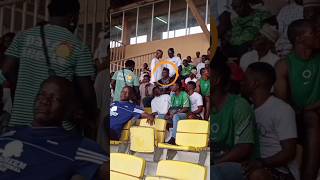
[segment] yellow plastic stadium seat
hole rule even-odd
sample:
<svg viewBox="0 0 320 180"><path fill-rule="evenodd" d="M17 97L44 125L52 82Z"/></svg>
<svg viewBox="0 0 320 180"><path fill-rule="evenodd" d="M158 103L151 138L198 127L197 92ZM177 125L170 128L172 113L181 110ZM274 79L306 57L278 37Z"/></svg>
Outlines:
<svg viewBox="0 0 320 180"><path fill-rule="evenodd" d="M122 142L126 142L129 141L129 129L130 129L132 125L132 121L130 121L132 120L128 121L126 125L123 128L122 133L121 131L121 136L120 141L118 141L110 140L110 144L113 145L118 145L122 143Z"/></svg>
<svg viewBox="0 0 320 180"><path fill-rule="evenodd" d="M134 156L128 154L116 153L111 153L110 156L110 179L113 180L140 180L143 178L145 169L146 167L146 162L144 159Z"/></svg>
<svg viewBox="0 0 320 180"><path fill-rule="evenodd" d="M150 114L152 114L152 109L150 108L144 108L145 113Z"/></svg>
<svg viewBox="0 0 320 180"><path fill-rule="evenodd" d="M176 180L178 179L167 178L167 177L153 176L149 176L144 179L146 180Z"/></svg>
<svg viewBox="0 0 320 180"><path fill-rule="evenodd" d="M155 136L154 132L155 132L154 128L146 127L131 127L130 130L130 151L138 152L143 153L153 153L155 148Z"/></svg>
<svg viewBox="0 0 320 180"><path fill-rule="evenodd" d="M165 141L165 137L167 121L162 119L155 119L155 124L151 126L151 125L147 123L147 119L141 119L139 125L145 127L150 127L155 128L156 132L156 140L157 142L155 143L163 143Z"/></svg>
<svg viewBox="0 0 320 180"><path fill-rule="evenodd" d="M186 162L167 160L163 160L158 163L158 165L156 175L175 179L180 180L205 180L207 175L207 171L205 167L200 165Z"/></svg>
<svg viewBox="0 0 320 180"><path fill-rule="evenodd" d="M158 143L159 148L176 150L179 151L186 151L199 152L204 150L208 147L209 131L209 122L204 120L182 120L178 122L176 138L176 144L178 145L174 145L163 143Z"/></svg>

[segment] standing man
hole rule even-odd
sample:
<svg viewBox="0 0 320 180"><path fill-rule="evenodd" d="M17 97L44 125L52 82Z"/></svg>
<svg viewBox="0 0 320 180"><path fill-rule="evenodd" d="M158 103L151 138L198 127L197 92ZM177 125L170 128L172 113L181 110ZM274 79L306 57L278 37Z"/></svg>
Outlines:
<svg viewBox="0 0 320 180"><path fill-rule="evenodd" d="M125 63L125 68L116 72L113 76L111 81L112 89L114 89L114 96L113 101L120 101L120 95L123 88L123 87L128 86L134 87L134 89L136 97L140 96L139 95L139 78L135 75L134 70L135 66L135 62L132 60L127 60ZM138 97L137 99L135 100L139 99Z"/></svg>
<svg viewBox="0 0 320 180"><path fill-rule="evenodd" d="M90 121L85 129L90 129L89 136L95 139L97 112L97 104L92 79L95 73L93 59L89 48L76 36L73 33L77 26L80 8L79 0L52 0L48 7L50 16L49 23L45 25L34 27L18 34L6 52L7 57L3 66L1 80L5 80L12 84L16 85L16 89L15 94L12 112L12 117L9 124L11 126L26 126L31 125L33 119L33 113L34 109L33 102L39 90L40 84L49 77L49 73L72 80L77 88L79 98L85 109L86 119ZM69 125L64 126L68 129L74 128Z"/></svg>
<svg viewBox="0 0 320 180"><path fill-rule="evenodd" d="M304 149L303 154L303 158L301 174L301 179L306 180L315 180L317 177L320 164L320 115L319 116L320 108L320 57L319 53L315 51L316 37L313 23L306 20L296 20L288 27L288 37L293 46L293 51L289 54L287 58L279 61L276 66L277 78L275 85L275 92L276 96L288 102L291 102L297 114L297 120L299 137Z"/></svg>
<svg viewBox="0 0 320 180"><path fill-rule="evenodd" d="M194 58L192 62L195 67L197 67L197 65L201 62L202 58L200 57L200 53L198 50L196 53L196 57Z"/></svg>
<svg viewBox="0 0 320 180"><path fill-rule="evenodd" d="M197 84L197 92L202 95L203 99L204 99L205 107L204 119L208 120L209 119L210 109L210 84L209 69L202 68L201 71L201 76L200 80L198 80L196 84Z"/></svg>
<svg viewBox="0 0 320 180"><path fill-rule="evenodd" d="M169 61L175 64L175 65L179 70L179 75L182 70L182 60L178 57L177 57L174 55L175 53L173 48L169 48L168 51ZM176 74L175 68L171 65L166 65L166 66L169 70L169 75L170 77L174 77Z"/></svg>
<svg viewBox="0 0 320 180"><path fill-rule="evenodd" d="M154 58L152 59L150 67L151 73L151 78L150 83L155 83L161 79L162 75L162 66L157 69L153 69L158 65L156 64L160 63L160 60L163 56L163 51L159 49L156 52L156 54Z"/></svg>

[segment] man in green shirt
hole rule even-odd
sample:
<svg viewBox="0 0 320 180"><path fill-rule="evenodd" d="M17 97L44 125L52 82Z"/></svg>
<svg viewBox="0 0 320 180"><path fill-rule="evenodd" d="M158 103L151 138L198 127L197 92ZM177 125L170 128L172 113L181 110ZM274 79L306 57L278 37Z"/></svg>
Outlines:
<svg viewBox="0 0 320 180"><path fill-rule="evenodd" d="M316 36L314 26L312 22L305 20L296 20L288 27L288 37L293 45L293 51L289 54L287 58L279 61L276 66L277 80L274 87L276 96L290 103L296 111L297 115L297 124L300 143L302 143L304 149L303 154L303 161L301 175L301 179L315 180L317 177L320 164L320 102L320 55L316 50Z"/></svg>
<svg viewBox="0 0 320 180"><path fill-rule="evenodd" d="M167 143L171 144L175 144L175 140L178 122L180 120L188 119L187 118L187 113L189 112L190 108L190 102L188 94L184 91L182 91L182 85L180 81L178 81L172 86L171 91L172 92L171 99L171 106L166 116L165 117L166 120L171 121L172 121L173 125L172 137L171 138Z"/></svg>
<svg viewBox="0 0 320 180"><path fill-rule="evenodd" d="M200 71L201 76L200 80L197 81L197 92L202 95L205 107L204 115L204 119L208 120L209 119L210 111L210 106L211 108L210 101L210 78L209 69L203 68Z"/></svg>
<svg viewBox="0 0 320 180"><path fill-rule="evenodd" d="M183 80L187 78L191 73L191 70L195 67L191 64L189 64L187 59L184 59L183 62L182 72L181 75Z"/></svg>
<svg viewBox="0 0 320 180"><path fill-rule="evenodd" d="M127 60L125 63L125 68L116 72L115 73L112 78L111 83L113 91L114 89L114 94L113 101L120 101L120 95L123 88L123 87L128 86L134 87L136 97L138 97L140 93L139 92L139 78L134 74L135 62L132 60ZM135 99L138 100L139 98Z"/></svg>
<svg viewBox="0 0 320 180"><path fill-rule="evenodd" d="M211 148L213 149L211 162L213 163L211 178L216 180L225 179L233 179L242 180L243 174L242 176L243 171L240 163L251 158L252 154L254 151L255 140L254 131L254 113L248 102L246 100L239 96L228 93L228 87L230 83L230 70L226 62L219 60L215 60L211 62L211 75L211 79L213 86L213 94L212 98L213 106L210 119L211 121Z"/></svg>
<svg viewBox="0 0 320 180"><path fill-rule="evenodd" d="M253 9L250 4L250 0L232 0L232 4L231 4L233 11L239 16L231 20L231 13L226 11L226 18L220 19L225 22L220 25L221 38L223 38L225 42L223 42L224 49L227 48L231 56L235 57L239 57L248 51L251 46L252 42L254 41L263 25L265 20L271 17L270 13L266 11L258 10ZM226 26L222 28L221 26Z"/></svg>
<svg viewBox="0 0 320 180"><path fill-rule="evenodd" d="M15 38L6 52L6 58L2 70L2 76L0 76L0 81L6 81L16 87L15 95L13 104L12 117L9 123L10 126L30 126L33 120L34 100L39 90L40 84L49 77L49 68L56 76L64 77L73 82L77 88L78 96L85 109L85 119L89 120L86 129L91 129L90 137L95 138L96 127L97 107L96 99L92 79L95 73L93 59L90 50L73 32L77 26L80 7L78 0L71 0L67 1L61 0L52 0L48 7L50 18L48 24L43 25L43 37L41 34L41 28L37 26L19 33ZM73 128L70 123L65 123L64 127L69 130ZM46 58L45 51L45 46L47 49L48 58Z"/></svg>

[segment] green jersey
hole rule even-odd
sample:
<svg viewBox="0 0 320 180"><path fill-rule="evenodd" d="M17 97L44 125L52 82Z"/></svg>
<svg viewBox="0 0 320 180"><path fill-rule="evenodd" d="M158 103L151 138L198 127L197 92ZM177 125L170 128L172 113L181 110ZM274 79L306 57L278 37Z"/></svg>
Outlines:
<svg viewBox="0 0 320 180"><path fill-rule="evenodd" d="M294 53L289 53L288 58L289 79L291 90L291 98L294 104L298 108L303 108L313 104L320 100L320 54L307 61L300 58Z"/></svg>
<svg viewBox="0 0 320 180"><path fill-rule="evenodd" d="M185 91L181 91L180 95L179 96L175 95L175 94L171 96L171 107L175 108L179 108L179 109L188 107L189 109L190 105L190 100L188 95Z"/></svg>
<svg viewBox="0 0 320 180"><path fill-rule="evenodd" d="M19 66L17 84L12 112L12 117L9 124L11 126L19 125L20 126L32 124L34 113L34 104L36 96L39 92L41 83L49 77L48 68L43 49L40 33L40 27L35 27L22 32L17 35L6 52L6 55L14 57L19 60ZM78 38L75 35L65 28L53 25L46 25L44 28L47 47L48 49L48 53L51 63L51 67L55 72L57 76L64 77L70 80L73 80L74 76L81 77L93 77L95 72L93 59L89 48Z"/></svg>
<svg viewBox="0 0 320 180"><path fill-rule="evenodd" d="M217 147L222 150L227 151L231 150L237 144L247 143L254 144L255 142L254 117L255 118L254 112L247 101L241 97L234 95L230 95L227 100L223 107L223 109L219 112L212 111L210 119L211 123L211 139L213 143Z"/></svg>
<svg viewBox="0 0 320 180"><path fill-rule="evenodd" d="M116 85L114 93L113 101L120 101L120 95L123 88L123 87L128 86L134 87L133 86L139 87L139 79L132 71L127 69L117 71L113 76L112 79L116 81Z"/></svg>
<svg viewBox="0 0 320 180"><path fill-rule="evenodd" d="M190 75L192 70L194 67L194 66L190 64L186 67L184 66L182 67L182 71L181 75L184 76L189 76Z"/></svg>
<svg viewBox="0 0 320 180"><path fill-rule="evenodd" d="M207 80L201 78L200 81L200 85L201 95L204 96L210 96L210 81L209 79Z"/></svg>

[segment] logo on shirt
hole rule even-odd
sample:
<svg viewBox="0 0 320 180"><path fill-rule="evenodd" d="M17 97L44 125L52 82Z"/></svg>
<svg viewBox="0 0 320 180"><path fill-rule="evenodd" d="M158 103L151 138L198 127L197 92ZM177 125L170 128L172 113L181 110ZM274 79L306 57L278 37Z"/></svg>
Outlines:
<svg viewBox="0 0 320 180"><path fill-rule="evenodd" d="M114 106L110 108L110 116L116 116L114 117L118 116L117 109L118 109L117 106Z"/></svg>
<svg viewBox="0 0 320 180"><path fill-rule="evenodd" d="M67 43L61 43L56 49L56 54L57 56L62 58L64 59L68 59L71 55L72 50L70 49L72 49L70 45Z"/></svg>
<svg viewBox="0 0 320 180"><path fill-rule="evenodd" d="M133 79L134 78L130 75L127 76L128 81L132 81Z"/></svg>
<svg viewBox="0 0 320 180"><path fill-rule="evenodd" d="M305 71L304 70L302 74L303 78L306 78L304 79L308 80L312 77L312 73L311 70L307 69ZM311 82L308 81L304 82L304 85L306 85L310 83Z"/></svg>
<svg viewBox="0 0 320 180"><path fill-rule="evenodd" d="M23 143L20 141L17 140L7 143L3 149L0 149L0 170L1 172L5 172L8 170L10 170L19 173L24 169L26 168L27 164L18 160L14 159L21 157L21 156L23 152Z"/></svg>

